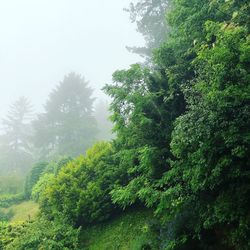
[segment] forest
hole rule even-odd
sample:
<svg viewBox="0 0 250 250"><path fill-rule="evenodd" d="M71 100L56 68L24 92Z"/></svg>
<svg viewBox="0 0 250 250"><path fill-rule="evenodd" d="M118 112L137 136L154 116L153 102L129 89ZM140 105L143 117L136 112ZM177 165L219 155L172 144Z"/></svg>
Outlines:
<svg viewBox="0 0 250 250"><path fill-rule="evenodd" d="M250 50L250 2L245 0L139 0L131 2L125 10L146 42L144 47L128 46L130 52L141 56L144 62L132 64L129 68L116 70L112 76L112 82L106 84L102 90L110 99L110 104L100 100L99 105L94 105L93 89L82 75L75 72L68 73L49 94L43 112L35 114L28 98L22 97L12 104L2 123L0 138L0 250L41 250L45 249L68 250L244 250L250 250ZM14 220L21 212L23 218Z"/></svg>

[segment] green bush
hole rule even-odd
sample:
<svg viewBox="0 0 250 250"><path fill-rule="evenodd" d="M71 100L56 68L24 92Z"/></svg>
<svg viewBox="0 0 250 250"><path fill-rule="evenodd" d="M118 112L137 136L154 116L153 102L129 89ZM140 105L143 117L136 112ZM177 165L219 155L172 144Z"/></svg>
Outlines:
<svg viewBox="0 0 250 250"><path fill-rule="evenodd" d="M38 201L44 192L44 191L48 185L49 186L54 177L57 176L63 166L67 165L72 159L73 158L67 157L61 157L60 159L56 161L52 161L47 165L45 169L40 176L38 181L34 185L32 188L31 197L34 201L38 202Z"/></svg>
<svg viewBox="0 0 250 250"><path fill-rule="evenodd" d="M41 195L40 203L41 211L51 217L60 217L67 218L69 222L75 225L80 225L104 220L109 217L114 207L109 194L117 177L115 177L116 174L115 167L112 163L112 149L110 143L100 142L87 151L86 156L81 156L70 162L54 177L50 177L49 185L44 190ZM34 190L34 197L39 187L40 181ZM41 182L46 182L46 180L41 179Z"/></svg>
<svg viewBox="0 0 250 250"><path fill-rule="evenodd" d="M0 197L0 207L8 207L12 205L20 202L24 200L25 198L23 193L19 193L21 194L8 195L10 194L2 195Z"/></svg>
<svg viewBox="0 0 250 250"><path fill-rule="evenodd" d="M78 249L78 238L79 230L74 229L70 226L61 221L59 222L49 221L41 217L34 222L16 223L8 224L4 223L0 224L0 249L12 250L15 249L22 250L45 249L61 250L62 249L67 250L71 250Z"/></svg>

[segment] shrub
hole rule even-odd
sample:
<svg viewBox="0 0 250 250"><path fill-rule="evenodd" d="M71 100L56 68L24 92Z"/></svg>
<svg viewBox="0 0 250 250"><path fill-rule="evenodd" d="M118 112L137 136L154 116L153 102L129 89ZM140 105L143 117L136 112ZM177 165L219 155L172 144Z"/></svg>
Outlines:
<svg viewBox="0 0 250 250"><path fill-rule="evenodd" d="M34 249L38 249L71 250L78 249L78 238L79 230L74 229L70 226L61 221L59 222L49 221L41 217L34 222L16 223L8 224L4 223L0 224L0 249L12 250L13 249L23 250Z"/></svg>
<svg viewBox="0 0 250 250"><path fill-rule="evenodd" d="M95 222L103 221L109 217L114 208L109 194L117 177L115 177L117 173L112 158L112 148L110 144L105 142L99 142L86 152L86 156L81 156L70 162L59 172L45 189L40 197L43 197L40 200L41 211L49 217L61 217L65 218L74 225L78 225Z"/></svg>
<svg viewBox="0 0 250 250"><path fill-rule="evenodd" d="M0 207L8 207L14 204L16 204L24 200L25 198L23 193L19 193L21 194L17 194L11 195L10 194L2 195L0 197Z"/></svg>

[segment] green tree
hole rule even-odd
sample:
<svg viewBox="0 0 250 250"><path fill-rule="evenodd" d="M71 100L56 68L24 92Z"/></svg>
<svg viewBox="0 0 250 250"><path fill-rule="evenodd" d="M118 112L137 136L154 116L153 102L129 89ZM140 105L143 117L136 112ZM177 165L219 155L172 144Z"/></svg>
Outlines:
<svg viewBox="0 0 250 250"><path fill-rule="evenodd" d="M249 43L246 29L234 24L227 25L219 24L210 21L206 23L208 45L211 37L216 35L216 42L214 46L204 46L199 51L195 64L199 73L191 90L187 91L187 98L189 102L189 112L177 119L175 130L173 134L172 149L177 160L173 162L172 170L165 175L172 184L171 192L164 194L164 201L167 210L173 212L174 216L187 210L191 211L186 218L188 231L181 232L183 237L200 239L200 248L206 244L211 246L208 239L213 242L213 249L220 249L224 246L245 249L249 249L249 231L250 215L249 211L250 199L250 177L249 173L250 163L250 133L249 129L250 125L249 111L250 93L248 66L249 60ZM169 199L176 204L174 209L165 201ZM165 205L161 203L160 207Z"/></svg>
<svg viewBox="0 0 250 250"><path fill-rule="evenodd" d="M34 123L35 134L34 139L36 147L40 149L42 156L48 158L60 155L76 156L82 153L84 153L87 148L92 145L96 137L97 131L95 118L93 116L93 99L91 96L93 91L88 85L84 78L79 75L71 72L69 75L65 76L64 80L52 91L45 106L45 113L39 115L38 119Z"/></svg>
<svg viewBox="0 0 250 250"><path fill-rule="evenodd" d="M169 18L174 30L170 40L165 43L157 52L162 65L174 81L175 85L180 85L188 104L186 113L177 119L172 137L171 147L174 156L170 170L166 172L159 184L162 189L159 193L160 201L157 207L157 211L165 225L165 243L169 249L249 249L249 243L249 190L249 115L249 42L248 19L243 20L249 6L245 1L236 2L232 1L175 1L175 6ZM194 73L191 78L179 78L180 66L185 65ZM169 66L167 58L163 58L170 50L177 60ZM178 46L183 51L176 57Z"/></svg>
<svg viewBox="0 0 250 250"><path fill-rule="evenodd" d="M162 239L166 249L249 249L249 226L249 128L249 19L245 18L250 9L247 1L231 1L175 0L167 19L172 28L167 40L154 52L155 72L146 69L142 70L137 66L127 71L119 71L114 74L114 84L106 86L106 90L113 99L112 105L113 117L117 134L116 146L119 164L127 174L125 180L119 182L111 192L114 202L124 207L129 206L139 200L146 205L155 207L162 224Z"/></svg>
<svg viewBox="0 0 250 250"><path fill-rule="evenodd" d="M113 112L112 119L114 123L114 127L117 137L114 141L114 146L117 153L116 157L124 174L120 181L112 192L113 201L125 207L137 202L139 200L151 206L155 203L155 196L150 194L152 194L157 181L169 167L167 160L171 156L170 149L171 133L173 129L173 123L176 117L183 113L185 109L185 104L182 95L172 96L172 91L164 72L158 71L152 71L139 65L134 65L128 70L117 71L113 75L114 84L107 85L105 88L106 92L112 97L111 109Z"/></svg>

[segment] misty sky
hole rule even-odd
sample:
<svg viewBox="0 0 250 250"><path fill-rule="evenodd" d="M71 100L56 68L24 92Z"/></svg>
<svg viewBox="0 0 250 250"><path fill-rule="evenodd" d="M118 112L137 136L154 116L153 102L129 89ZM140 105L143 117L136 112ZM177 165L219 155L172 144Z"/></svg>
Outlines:
<svg viewBox="0 0 250 250"><path fill-rule="evenodd" d="M4 114L8 108L9 104L16 100L21 95L27 96L39 112L49 93L58 82L62 80L64 75L72 71L83 74L93 88L99 89L106 83L110 82L112 73L117 69L127 68L131 64L140 61L139 57L128 52L124 46L129 45L143 45L143 39L135 30L135 25L130 23L129 14L122 9L128 6L130 1L125 0L30 0L0 0L0 106L0 117ZM96 90L94 95L99 95L100 91Z"/></svg>

